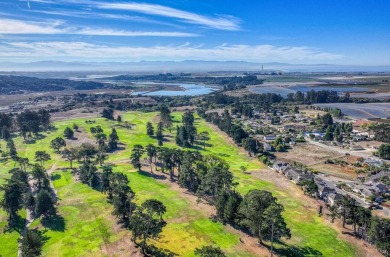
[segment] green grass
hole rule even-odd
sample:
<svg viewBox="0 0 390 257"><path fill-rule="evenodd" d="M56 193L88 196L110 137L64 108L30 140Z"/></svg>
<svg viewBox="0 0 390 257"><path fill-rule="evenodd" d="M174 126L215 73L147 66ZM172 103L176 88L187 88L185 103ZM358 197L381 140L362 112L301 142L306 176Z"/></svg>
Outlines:
<svg viewBox="0 0 390 257"><path fill-rule="evenodd" d="M77 123L83 131L87 132L88 137L93 138L89 131L90 127L100 125L106 134L110 134L111 128L116 127L123 149L109 155L109 161L117 164L113 171L125 173L129 178L131 187L136 193L138 203L151 198L161 200L167 208L167 212L164 217L168 224L164 229L160 239L152 242L158 246L170 250L181 256L193 256L193 250L197 247L207 244L217 244L227 252L229 256L252 256L244 251L237 235L228 232L222 224L213 222L202 212L192 207L193 203L176 191L170 190L169 186L149 176L147 172L138 173L125 161L129 159L132 146L136 144L146 145L150 143L157 144L156 140L146 135L146 123L151 120L155 120L157 113L128 112L122 115L123 120L130 122L133 126L130 130L120 126L117 122L96 118L96 124L86 124L84 119L69 120L54 123L58 130L43 134L44 138L32 144L24 144L21 138L15 139L19 154L33 160L35 150L45 150L51 154L52 160L46 163L46 168L50 168L54 163L59 168L68 167L68 163L64 161L52 150L48 148L49 142L57 136L61 136L65 127ZM246 166L249 171L258 172L264 166L257 161L250 158L236 147L225 140L224 136L198 117L195 122L199 132L207 130L210 134L210 139L207 143L211 145L204 150L199 150L204 154L214 154L226 160L234 174L235 181L240 182L236 189L243 194L252 189L263 189L271 191L285 207L285 215L286 221L292 232L293 237L283 245L276 245L280 252L286 256L312 256L319 252L325 256L356 256L356 251L351 245L337 238L337 232L324 224L322 219L317 216L316 210L306 207L304 202L292 192L288 192L276 187L272 183L261 181L249 175L240 172L240 166ZM53 182L58 192L60 200L58 211L64 219L65 227L64 231L58 230L59 225L55 221L56 229L48 229L45 235L49 238L44 247L44 256L103 256L102 249L104 245L113 243L125 236L129 236L129 231L114 232L115 218L110 215L112 208L107 202L104 195L74 180L69 172L56 172L53 176ZM18 233L0 234L0 246L0 256L16 256ZM5 165L0 165L0 181L8 176L8 170L15 164L11 162ZM175 126L179 124L181 119L181 113L174 113ZM0 230L4 227L4 213L0 212ZM172 139L163 146L176 147ZM33 223L32 227L41 227L39 219Z"/></svg>

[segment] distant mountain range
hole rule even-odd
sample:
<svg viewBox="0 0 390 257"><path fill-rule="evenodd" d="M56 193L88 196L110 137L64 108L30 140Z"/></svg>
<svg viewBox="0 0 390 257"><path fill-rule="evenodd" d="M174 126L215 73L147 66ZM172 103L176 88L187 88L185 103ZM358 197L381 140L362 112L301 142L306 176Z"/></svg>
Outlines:
<svg viewBox="0 0 390 257"><path fill-rule="evenodd" d="M390 72L390 66L363 66L320 64L309 65L299 64L277 63L256 63L241 61L204 61L189 60L185 61L151 61L129 62L73 62L51 61L45 61L25 63L11 62L0 62L0 71L7 72L42 72L46 71L51 72L90 72L94 71L107 72L162 72L189 72L238 71L259 72L263 69L266 71L304 72Z"/></svg>

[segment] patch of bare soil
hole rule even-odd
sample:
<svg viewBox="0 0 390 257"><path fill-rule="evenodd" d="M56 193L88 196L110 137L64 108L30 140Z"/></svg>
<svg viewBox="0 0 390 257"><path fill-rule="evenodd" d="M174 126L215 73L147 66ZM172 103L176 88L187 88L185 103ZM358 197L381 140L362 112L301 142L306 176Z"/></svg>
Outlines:
<svg viewBox="0 0 390 257"><path fill-rule="evenodd" d="M100 113L102 108L76 108L78 109L74 109L64 112L60 112L52 113L51 116L51 120L54 121L59 121L73 119L82 118L86 118L93 119L99 117L100 117Z"/></svg>
<svg viewBox="0 0 390 257"><path fill-rule="evenodd" d="M115 257L140 257L144 256L132 241L131 242L130 236L123 236L121 239L112 243L106 244L101 250L101 254L100 252L99 257L102 253L104 256Z"/></svg>
<svg viewBox="0 0 390 257"><path fill-rule="evenodd" d="M309 166L321 163L328 159L332 159L344 156L344 154L335 153L335 152L315 145L309 144L298 144L291 149L287 152L279 152L275 154L278 160L290 162L295 161L302 163Z"/></svg>

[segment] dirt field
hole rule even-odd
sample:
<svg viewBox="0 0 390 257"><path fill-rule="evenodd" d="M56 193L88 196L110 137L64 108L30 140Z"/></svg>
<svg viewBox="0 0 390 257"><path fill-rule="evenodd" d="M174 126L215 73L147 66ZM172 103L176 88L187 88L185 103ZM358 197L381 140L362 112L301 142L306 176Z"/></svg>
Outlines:
<svg viewBox="0 0 390 257"><path fill-rule="evenodd" d="M335 153L334 151L328 150L324 148L310 144L298 144L291 149L287 152L280 152L275 154L278 160L289 162L296 161L308 166L324 163L325 160L330 159L338 158L344 156L343 154Z"/></svg>

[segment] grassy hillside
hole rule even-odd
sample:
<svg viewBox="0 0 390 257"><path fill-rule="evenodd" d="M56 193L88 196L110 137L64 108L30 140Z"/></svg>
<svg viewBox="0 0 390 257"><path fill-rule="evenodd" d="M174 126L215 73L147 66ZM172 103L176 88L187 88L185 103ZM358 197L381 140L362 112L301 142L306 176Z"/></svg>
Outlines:
<svg viewBox="0 0 390 257"><path fill-rule="evenodd" d="M157 122L157 113L128 112L122 115L123 120L132 124L130 129L118 123L100 118L95 119L96 124L86 124L84 119L62 121L55 123L57 130L46 134L44 138L30 144L24 144L21 138L14 139L20 156L25 156L32 160L36 150L45 150L51 154L52 160L46 163L46 169L54 168L58 171L51 176L60 199L58 208L61 218L50 223L46 233L47 239L44 249L44 256L104 256L114 250L118 252L131 250L130 246L124 243L130 232L120 228L111 214L112 207L107 203L104 195L75 180L69 171L60 171L59 168L66 168L70 165L48 148L50 140L61 135L65 127L77 123L80 127L81 133L76 133L77 140L67 143L78 144L94 140L88 129L99 124L107 135L113 126L117 130L123 149L111 154L108 161L117 164L113 171L125 173L129 178L131 187L136 193L138 202L153 198L161 200L168 209L164 217L168 224L164 229L161 238L153 243L176 253L180 256L193 256L194 249L205 244L217 244L231 256L254 256L239 241L240 236L219 223L212 222L206 213L202 212L199 207L180 191L172 188L167 184L150 176L148 172L135 172L128 162L132 146L136 144L146 145L157 141L146 135L146 122L151 121ZM204 154L213 154L219 156L228 162L238 184L237 188L243 195L251 189L263 189L271 191L285 207L285 218L292 232L292 239L277 246L283 256L356 256L355 248L338 238L336 231L326 226L313 208L308 208L303 200L293 192L278 188L272 183L259 180L252 176L264 168L258 161L252 159L237 147L229 143L221 133L202 120L196 119L197 131L208 131L210 135L209 146L205 150L199 149ZM14 232L0 234L0 256L16 256L18 234ZM16 164L10 162L0 166L0 178L8 177L7 170ZM5 226L4 213L0 212L0 230ZM174 113L175 125L180 123L181 113ZM239 166L246 166L252 175L242 173ZM175 148L173 137L167 137L171 140L164 145ZM42 226L38 220L33 223L32 227Z"/></svg>

